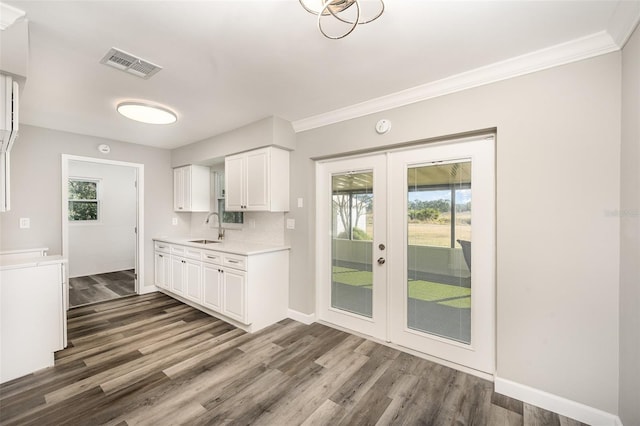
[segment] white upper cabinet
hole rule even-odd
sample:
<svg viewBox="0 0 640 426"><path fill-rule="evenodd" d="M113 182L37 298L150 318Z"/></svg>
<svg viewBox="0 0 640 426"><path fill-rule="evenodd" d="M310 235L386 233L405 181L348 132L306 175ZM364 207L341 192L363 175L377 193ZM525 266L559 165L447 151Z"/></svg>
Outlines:
<svg viewBox="0 0 640 426"><path fill-rule="evenodd" d="M226 157L225 162L225 185L226 203L225 207L227 211L260 211L283 212L289 210L289 152L275 147L268 147Z"/></svg>
<svg viewBox="0 0 640 426"><path fill-rule="evenodd" d="M194 165L189 165L174 169L174 210L178 212L208 212L210 209L210 167Z"/></svg>

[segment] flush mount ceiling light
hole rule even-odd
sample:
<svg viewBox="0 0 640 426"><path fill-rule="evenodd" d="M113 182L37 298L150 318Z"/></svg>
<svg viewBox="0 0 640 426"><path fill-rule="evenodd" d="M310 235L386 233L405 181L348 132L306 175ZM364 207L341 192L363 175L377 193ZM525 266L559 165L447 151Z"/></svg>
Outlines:
<svg viewBox="0 0 640 426"><path fill-rule="evenodd" d="M323 35L330 39L340 39L346 37L355 29L357 25L369 23L381 16L384 10L384 5L383 0L298 0L304 9L317 16L317 24L318 28ZM362 7L363 5L367 7L366 14ZM369 8L373 4L377 6Z"/></svg>
<svg viewBox="0 0 640 426"><path fill-rule="evenodd" d="M117 105L117 111L122 115L130 119L141 122L151 124L170 124L176 122L177 118L176 114L168 109L138 102L123 102Z"/></svg>

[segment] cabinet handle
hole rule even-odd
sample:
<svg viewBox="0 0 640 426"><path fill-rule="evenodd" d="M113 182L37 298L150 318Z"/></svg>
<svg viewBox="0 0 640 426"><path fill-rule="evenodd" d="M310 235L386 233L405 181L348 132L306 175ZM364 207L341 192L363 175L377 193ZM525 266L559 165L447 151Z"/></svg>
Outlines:
<svg viewBox="0 0 640 426"><path fill-rule="evenodd" d="M178 207L178 209L182 210L184 208L182 207Z"/></svg>
<svg viewBox="0 0 640 426"><path fill-rule="evenodd" d="M159 255L160 258L163 258L163 255Z"/></svg>
<svg viewBox="0 0 640 426"><path fill-rule="evenodd" d="M168 247L159 245L158 248L163 249L167 248Z"/></svg>
<svg viewBox="0 0 640 426"><path fill-rule="evenodd" d="M227 262L229 263L236 264L240 263L240 262L236 260L228 259Z"/></svg>

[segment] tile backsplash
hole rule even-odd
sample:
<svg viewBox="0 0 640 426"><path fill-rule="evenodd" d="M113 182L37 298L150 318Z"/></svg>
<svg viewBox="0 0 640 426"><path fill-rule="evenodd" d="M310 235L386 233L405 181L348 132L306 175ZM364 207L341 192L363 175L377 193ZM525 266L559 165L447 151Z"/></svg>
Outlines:
<svg viewBox="0 0 640 426"><path fill-rule="evenodd" d="M229 241L238 241L259 243L280 244L284 244L285 220L284 213L256 212L244 212L244 222L241 229L225 229L225 239ZM200 238L217 239L217 220L214 216L208 225L204 223L207 213L191 213L190 237Z"/></svg>

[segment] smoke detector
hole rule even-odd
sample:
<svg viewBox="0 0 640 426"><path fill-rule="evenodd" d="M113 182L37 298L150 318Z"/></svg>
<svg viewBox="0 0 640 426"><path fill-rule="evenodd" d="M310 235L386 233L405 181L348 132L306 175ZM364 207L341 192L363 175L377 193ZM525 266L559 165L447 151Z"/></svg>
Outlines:
<svg viewBox="0 0 640 426"><path fill-rule="evenodd" d="M141 78L148 79L162 69L162 67L123 51L112 47L101 60L100 63L110 66Z"/></svg>

